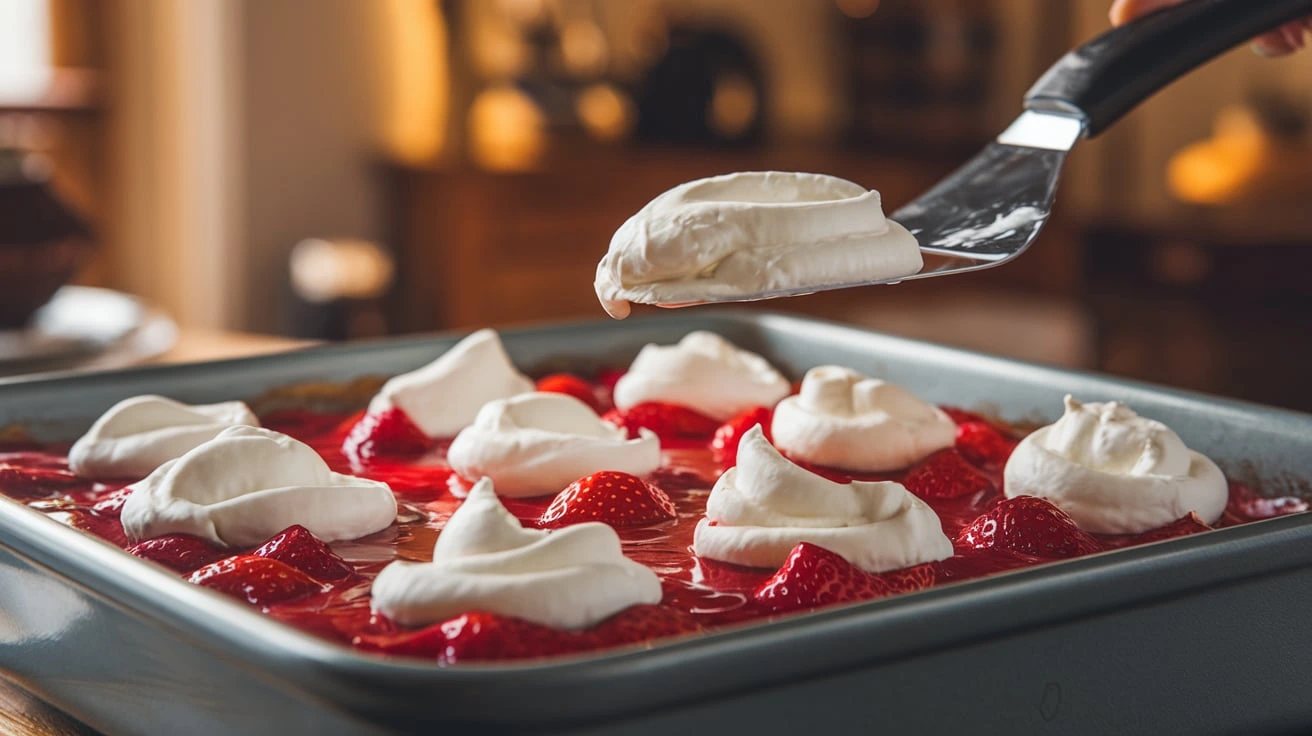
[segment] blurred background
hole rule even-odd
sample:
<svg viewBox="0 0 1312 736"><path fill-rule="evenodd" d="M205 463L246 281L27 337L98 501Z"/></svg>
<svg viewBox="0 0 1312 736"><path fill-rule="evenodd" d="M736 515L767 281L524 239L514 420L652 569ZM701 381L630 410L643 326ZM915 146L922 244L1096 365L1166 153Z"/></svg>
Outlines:
<svg viewBox="0 0 1312 736"><path fill-rule="evenodd" d="M3 0L0 4L0 328L0 356L19 366L77 343L86 356L131 337L141 358L181 341L255 333L327 340L602 315L591 289L594 268L616 227L657 193L692 178L745 169L805 170L840 175L881 191L889 212L953 169L1014 117L1027 86L1066 49L1106 29L1108 0L173 0ZM771 302L763 308L806 313L958 346L1312 410L1312 278L1312 54L1271 62L1242 49L1175 84L1098 139L1078 147L1062 180L1057 212L1033 250L1012 265L985 273ZM66 290L33 317L30 311L66 280L86 288Z"/></svg>

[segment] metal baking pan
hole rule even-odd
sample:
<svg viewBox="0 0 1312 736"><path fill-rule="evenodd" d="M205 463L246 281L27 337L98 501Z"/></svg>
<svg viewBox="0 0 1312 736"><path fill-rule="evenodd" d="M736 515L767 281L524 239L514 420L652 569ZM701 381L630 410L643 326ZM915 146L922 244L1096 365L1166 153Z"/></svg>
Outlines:
<svg viewBox="0 0 1312 736"><path fill-rule="evenodd" d="M14 502L0 502L0 669L92 726L110 733L229 734L440 732L771 733L941 733L956 728L1008 733L1218 733L1307 730L1312 724L1312 625L1312 515L1292 516L655 646L536 663L450 667L364 655L291 629L210 591L189 584ZM758 313L704 310L621 323L594 322L502 332L511 355L525 369L583 363L623 363L648 341L673 342L691 329L709 329L764 355L793 376L818 363L836 362L897 381L934 402L986 408L1011 421L1053 417L1067 391L1089 400L1118 398L1176 428L1189 445L1212 456L1232 475L1275 493L1306 492L1312 473L1312 417L1108 378L1035 366L809 320ZM440 336L318 348L271 357L68 377L0 386L0 426L19 423L41 438L71 439L113 401L153 391L195 402L256 397L278 387L401 372L432 359L456 339Z"/></svg>

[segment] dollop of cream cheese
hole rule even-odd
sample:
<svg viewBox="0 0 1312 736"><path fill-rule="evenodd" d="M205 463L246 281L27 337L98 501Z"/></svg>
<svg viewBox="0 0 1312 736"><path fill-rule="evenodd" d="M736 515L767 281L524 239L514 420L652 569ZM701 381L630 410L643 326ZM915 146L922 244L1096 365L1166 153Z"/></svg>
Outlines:
<svg viewBox="0 0 1312 736"><path fill-rule="evenodd" d="M160 466L143 480L135 484L123 506L120 519L126 534L136 540L177 533L196 535L222 546L251 547L293 524L301 524L320 539L330 542L362 537L388 527L396 517L397 503L389 487L384 483L332 472L316 450L284 434L261 428L241 426L226 429L215 438Z"/></svg>
<svg viewBox="0 0 1312 736"><path fill-rule="evenodd" d="M717 334L705 331L695 331L688 334L676 345L664 346L649 344L644 347L614 387L614 402L622 411L642 402L656 401L680 404L722 421L755 406L771 407L791 391L790 382L761 356L738 348Z"/></svg>
<svg viewBox="0 0 1312 736"><path fill-rule="evenodd" d="M431 438L452 437L473 421L481 407L487 402L533 391L534 383L515 368L506 352L498 334L492 329L481 329L469 335L432 362L414 371L396 376L388 381L370 403L368 411L375 414L397 407L404 411L419 429Z"/></svg>
<svg viewBox="0 0 1312 736"><path fill-rule="evenodd" d="M758 425L740 439L736 466L723 473L708 498L706 514L694 531L693 551L698 556L746 566L771 568L781 566L797 543L808 542L828 549L867 571L877 573L944 559L953 555L953 548L935 511L900 484L893 481L838 483L810 472L786 460L766 439Z"/></svg>
<svg viewBox="0 0 1312 736"><path fill-rule="evenodd" d="M431 563L396 561L384 568L372 584L372 607L402 625L422 626L474 610L487 611L561 629L586 629L633 605L658 603L663 596L659 579L652 570L622 555L620 539L612 527L600 522L579 523L556 531L525 529L500 503L492 479L482 478L439 533Z"/></svg>
<svg viewBox="0 0 1312 736"><path fill-rule="evenodd" d="M558 492L570 483L584 476L603 470L619 471L641 476L654 471L660 464L660 444L656 435L644 429L638 439L629 439L625 431L601 420L594 411L580 400L564 394L536 392L490 402L483 407L472 425L460 432L450 446L447 456L449 465L465 478L489 477L494 481L499 492L507 497L528 497Z"/></svg>
<svg viewBox="0 0 1312 736"><path fill-rule="evenodd" d="M214 438L227 428L235 426L259 426L259 420L244 402L236 401L205 405L189 405L158 395L142 395L123 400L107 410L69 450L69 467L74 473L87 478L142 478L161 465Z"/></svg>
<svg viewBox="0 0 1312 736"><path fill-rule="evenodd" d="M619 320L630 314L630 303L677 305L778 291L803 291L817 287L895 279L917 273L924 266L915 236L883 214L880 194L850 181L820 174L769 171L734 173L687 182L658 196L619 227L596 271L595 290L605 310Z"/></svg>
<svg viewBox="0 0 1312 736"><path fill-rule="evenodd" d="M1228 485L1218 466L1204 455L1188 449L1178 435L1163 423L1140 416L1120 402L1082 403L1067 395L1064 414L1056 423L1039 429L1027 436L1010 456L1003 473L1006 496L1030 495L1045 498L1068 513L1084 531L1108 534L1135 534L1161 527L1193 512L1209 524L1219 520L1228 501Z"/></svg>
<svg viewBox="0 0 1312 736"><path fill-rule="evenodd" d="M807 371L798 395L783 399L775 409L771 426L774 444L791 457L810 463L859 472L875 472L905 468L938 450L954 446L956 426L944 412L897 385L838 366L820 366Z"/></svg>

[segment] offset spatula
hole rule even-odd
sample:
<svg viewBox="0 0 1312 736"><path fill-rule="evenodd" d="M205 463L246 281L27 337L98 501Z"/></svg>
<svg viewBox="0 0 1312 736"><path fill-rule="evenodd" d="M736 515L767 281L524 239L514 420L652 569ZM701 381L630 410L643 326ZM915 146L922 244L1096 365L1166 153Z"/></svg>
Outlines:
<svg viewBox="0 0 1312 736"><path fill-rule="evenodd" d="M1065 55L1026 93L1024 113L977 156L922 196L894 212L890 218L906 227L919 241L925 264L919 273L887 281L810 285L801 288L735 297L732 301L764 299L978 270L999 265L1018 257L1038 235L1051 211L1059 174L1067 153L1081 137L1094 137L1157 90L1231 48L1286 23L1312 13L1312 0L1189 0L1182 4L1153 14L1106 33Z"/></svg>

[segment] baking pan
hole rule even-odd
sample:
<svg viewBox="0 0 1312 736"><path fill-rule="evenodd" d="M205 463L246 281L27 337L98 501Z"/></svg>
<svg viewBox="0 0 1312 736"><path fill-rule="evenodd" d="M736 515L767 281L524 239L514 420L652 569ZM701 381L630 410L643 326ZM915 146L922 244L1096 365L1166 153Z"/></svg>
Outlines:
<svg viewBox="0 0 1312 736"><path fill-rule="evenodd" d="M1312 515L1292 516L975 580L888 599L643 647L526 664L438 665L362 654L292 629L211 591L195 586L18 504L0 502L0 669L92 726L110 733L258 734L431 732L780 733L939 733L958 728L1007 733L1210 733L1302 731L1312 726L1312 625ZM762 354L794 377L819 363L838 363L893 380L934 402L986 409L1011 421L1054 418L1067 391L1087 400L1120 399L1174 427L1191 447L1210 455L1232 476L1275 494L1305 493L1312 474L1312 417L1114 379L1025 364L809 320L754 312L699 310L656 318L503 331L504 343L525 370L624 363L647 341L673 342L691 329L709 329ZM152 391L194 402L256 398L278 387L396 373L421 365L454 343L453 335L316 348L272 357L75 376L0 386L0 425L20 424L40 439L72 439L111 403Z"/></svg>

